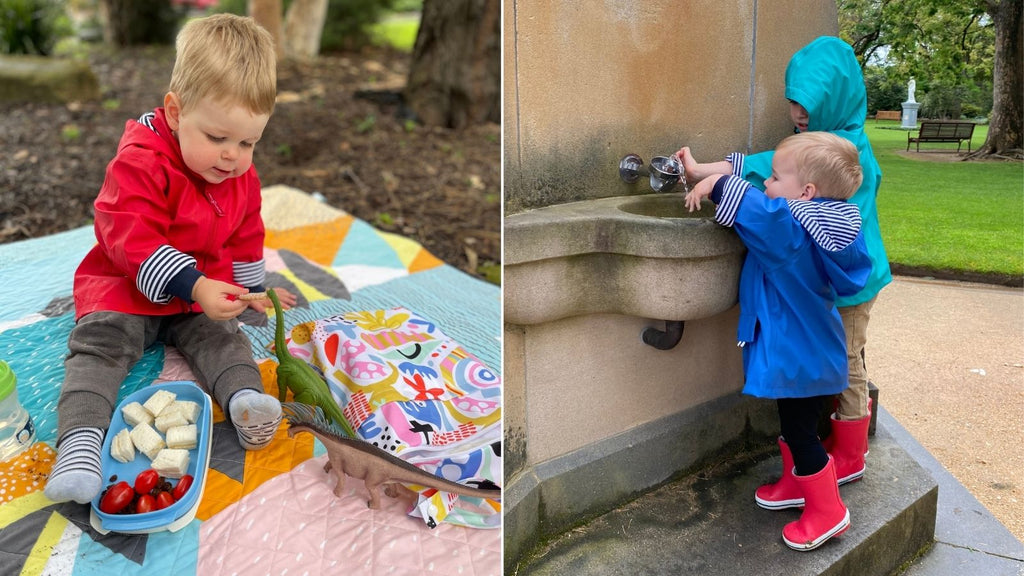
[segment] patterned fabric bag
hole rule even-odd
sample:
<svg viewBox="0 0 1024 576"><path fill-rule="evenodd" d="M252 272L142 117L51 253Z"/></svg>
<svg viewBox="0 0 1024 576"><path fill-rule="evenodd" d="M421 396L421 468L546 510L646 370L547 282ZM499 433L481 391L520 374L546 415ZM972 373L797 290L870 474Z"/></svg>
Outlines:
<svg viewBox="0 0 1024 576"><path fill-rule="evenodd" d="M437 476L471 486L495 488L501 483L501 378L427 319L403 307L386 310L350 312L294 326L287 336L288 350L297 358L302 358L323 374L349 423L361 438ZM411 486L420 493L417 505L410 513L432 526L442 521L458 525L483 528L498 528L501 524L500 503L486 499L463 497L422 487Z"/></svg>

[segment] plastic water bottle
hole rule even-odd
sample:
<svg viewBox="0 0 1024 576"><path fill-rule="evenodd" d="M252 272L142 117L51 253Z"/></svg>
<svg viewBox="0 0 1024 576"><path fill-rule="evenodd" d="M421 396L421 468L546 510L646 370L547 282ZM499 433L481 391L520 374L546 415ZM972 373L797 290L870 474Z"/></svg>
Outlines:
<svg viewBox="0 0 1024 576"><path fill-rule="evenodd" d="M5 461L19 454L33 444L35 440L35 430L31 417L19 402L17 392L17 378L6 362L0 360L0 461Z"/></svg>

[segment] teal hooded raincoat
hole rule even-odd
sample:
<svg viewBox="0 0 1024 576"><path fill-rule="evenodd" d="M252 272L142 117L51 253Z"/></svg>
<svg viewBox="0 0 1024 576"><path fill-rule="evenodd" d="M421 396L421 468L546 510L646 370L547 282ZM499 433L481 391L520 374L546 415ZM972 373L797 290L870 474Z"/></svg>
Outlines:
<svg viewBox="0 0 1024 576"><path fill-rule="evenodd" d="M787 67L785 97L803 106L809 114L808 131L827 131L845 138L857 147L864 176L862 185L849 201L859 208L862 221L862 230L872 266L870 275L864 288L855 294L839 297L835 304L841 307L857 305L871 300L892 280L889 263L882 240L878 218L876 199L881 179L881 171L864 130L867 108L866 90L859 64L851 47L839 38L823 36L816 39L794 54ZM771 176L771 164L774 152L770 151L747 156L741 160L742 166L734 166L734 172L758 188L764 189L764 180Z"/></svg>

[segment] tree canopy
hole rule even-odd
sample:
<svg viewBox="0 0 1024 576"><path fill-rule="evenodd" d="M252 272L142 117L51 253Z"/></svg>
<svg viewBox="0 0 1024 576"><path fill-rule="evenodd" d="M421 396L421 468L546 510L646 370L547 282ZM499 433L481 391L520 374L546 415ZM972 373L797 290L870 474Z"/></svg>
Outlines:
<svg viewBox="0 0 1024 576"><path fill-rule="evenodd" d="M987 153L1011 153L1019 156L1021 147L1023 83L1021 37L1021 0L837 0L841 38L851 44L863 68L868 89L869 114L881 109L899 109L909 80L915 78L922 117L932 118L991 117L989 136L984 148Z"/></svg>
<svg viewBox="0 0 1024 576"><path fill-rule="evenodd" d="M869 109L900 109L890 100L897 94L905 99L907 83L911 77L916 80L922 104L921 116L938 117L983 116L991 110L994 48L994 31L992 18L987 15L983 2L976 0L837 0L840 18L840 36L852 45L868 77L874 77L875 90L869 91Z"/></svg>

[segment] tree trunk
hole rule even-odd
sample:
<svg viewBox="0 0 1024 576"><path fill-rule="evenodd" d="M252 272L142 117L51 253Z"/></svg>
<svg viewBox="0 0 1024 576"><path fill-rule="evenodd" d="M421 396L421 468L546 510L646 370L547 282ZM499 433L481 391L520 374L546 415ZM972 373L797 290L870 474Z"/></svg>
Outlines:
<svg viewBox="0 0 1024 576"><path fill-rule="evenodd" d="M104 33L104 41L117 46L125 46L145 44L171 44L175 39L177 16L168 0L102 0L101 5L101 19L105 22Z"/></svg>
<svg viewBox="0 0 1024 576"><path fill-rule="evenodd" d="M286 56L298 58L315 58L319 53L321 38L328 8L328 0L293 0L285 16L284 31L284 48Z"/></svg>
<svg viewBox="0 0 1024 576"><path fill-rule="evenodd" d="M500 2L496 0L424 0L421 21L414 48L405 95L406 104L424 124L459 128L472 124L486 122L500 122Z"/></svg>
<svg viewBox="0 0 1024 576"><path fill-rule="evenodd" d="M993 107L986 141L972 157L982 155L993 155L1021 157L1024 153L1024 13L1021 0L990 0L986 4L994 25L995 43L993 82Z"/></svg>
<svg viewBox="0 0 1024 576"><path fill-rule="evenodd" d="M282 17L283 7L282 0L248 0L247 12L254 20L268 31L273 36L275 43L276 54L279 59L284 55L282 25Z"/></svg>

